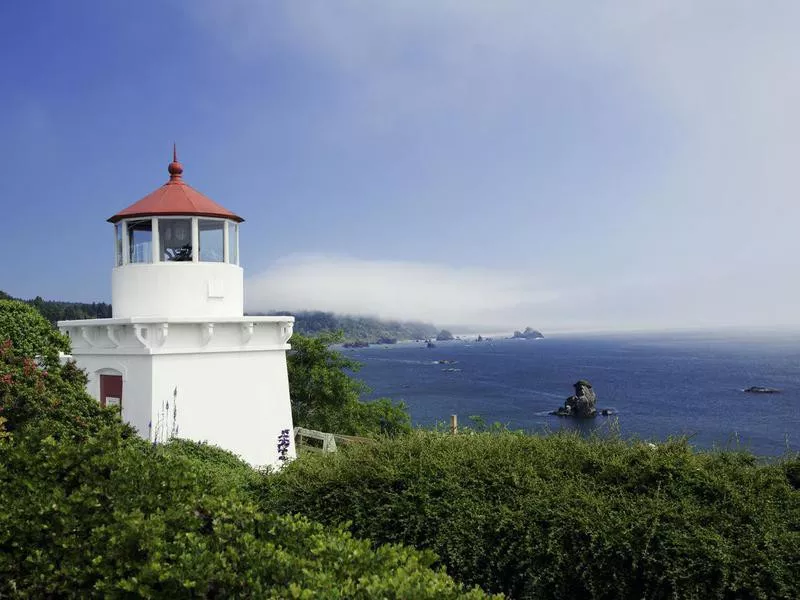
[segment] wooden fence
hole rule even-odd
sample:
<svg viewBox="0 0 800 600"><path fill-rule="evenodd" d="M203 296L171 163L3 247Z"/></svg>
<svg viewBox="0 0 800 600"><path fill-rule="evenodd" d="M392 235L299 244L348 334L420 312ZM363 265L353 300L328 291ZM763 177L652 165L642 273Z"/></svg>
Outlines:
<svg viewBox="0 0 800 600"><path fill-rule="evenodd" d="M377 443L374 439L356 436L351 436L318 431L300 427L295 427L293 431L295 446L298 452L304 451L328 453L337 451L340 446L362 443L373 444ZM450 430L451 434L458 434L458 422L457 415L451 415L450 420Z"/></svg>
<svg viewBox="0 0 800 600"><path fill-rule="evenodd" d="M339 447L359 443L375 444L375 440L369 438L329 433L298 427L294 427L295 448L299 451L324 452L336 452Z"/></svg>

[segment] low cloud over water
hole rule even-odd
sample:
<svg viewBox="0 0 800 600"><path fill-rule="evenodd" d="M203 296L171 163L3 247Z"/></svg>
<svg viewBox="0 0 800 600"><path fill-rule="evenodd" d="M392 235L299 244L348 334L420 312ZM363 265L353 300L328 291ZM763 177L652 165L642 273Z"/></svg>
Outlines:
<svg viewBox="0 0 800 600"><path fill-rule="evenodd" d="M246 307L250 312L282 309L332 311L337 313L375 315L385 318L425 320L436 323L481 324L511 325L517 321L510 315L531 312L532 306L553 303L559 295L521 273L480 268L461 268L438 264L397 261L387 261L313 255L298 255L284 258L274 263L266 271L246 280Z"/></svg>

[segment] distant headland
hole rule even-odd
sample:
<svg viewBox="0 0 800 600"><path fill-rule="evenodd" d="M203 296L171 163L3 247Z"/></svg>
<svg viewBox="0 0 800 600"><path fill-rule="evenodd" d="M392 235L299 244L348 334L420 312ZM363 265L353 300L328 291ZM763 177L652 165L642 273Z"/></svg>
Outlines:
<svg viewBox="0 0 800 600"><path fill-rule="evenodd" d="M275 315L288 315L296 317L294 331L300 334L311 336L327 333L341 332L345 347L351 348L366 347L372 344L385 345L394 344L400 341L447 341L460 339L460 337L431 323L412 320L393 320L367 316L345 315L322 311L274 311L246 313L252 316ZM44 300L40 296L30 300L16 298L0 290L0 299L11 299L20 300L33 306L53 324L61 320L108 318L112 317L112 307L109 303L97 302L92 303ZM542 333L530 327L526 327L523 331L514 331L510 338L519 339L538 339L544 337ZM490 337L478 336L479 341L491 341Z"/></svg>
<svg viewBox="0 0 800 600"><path fill-rule="evenodd" d="M434 342L459 341L468 339L447 329L442 329L431 323L411 320L407 321L382 319L375 317L337 314L332 312L318 311L278 311L266 313L251 313L255 315L290 315L295 317L295 331L300 334L312 336L326 333L341 332L345 348L362 348L371 345L387 345L405 341L428 342L431 348L435 346ZM525 327L524 331L515 331L506 339L540 339L545 337L541 332L530 327ZM491 341L492 338L477 335L477 341Z"/></svg>
<svg viewBox="0 0 800 600"><path fill-rule="evenodd" d="M278 311L267 313L251 313L255 316L259 314L280 315L288 315L296 317L294 331L303 335L312 336L327 333L341 332L346 347L365 347L371 344L392 344L405 340L423 340L435 337L440 331L434 324L417 321L386 320L375 317L337 314L323 311Z"/></svg>

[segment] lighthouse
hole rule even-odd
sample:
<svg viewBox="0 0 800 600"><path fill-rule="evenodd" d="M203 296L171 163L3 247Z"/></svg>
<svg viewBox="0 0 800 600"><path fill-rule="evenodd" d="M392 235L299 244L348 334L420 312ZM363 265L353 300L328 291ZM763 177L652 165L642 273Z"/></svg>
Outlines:
<svg viewBox="0 0 800 600"><path fill-rule="evenodd" d="M173 161L168 165L169 180L155 191L107 219L114 227L114 265L111 276L113 318L105 319L61 321L57 326L72 339L72 357L88 376L87 390L104 406L115 406L142 437L158 443L176 437L211 443L231 451L255 466L274 466L295 456L286 356L294 323L293 317L245 317L243 309L243 270L240 265L239 236L244 219L197 191L184 181L183 168L173 147Z"/></svg>

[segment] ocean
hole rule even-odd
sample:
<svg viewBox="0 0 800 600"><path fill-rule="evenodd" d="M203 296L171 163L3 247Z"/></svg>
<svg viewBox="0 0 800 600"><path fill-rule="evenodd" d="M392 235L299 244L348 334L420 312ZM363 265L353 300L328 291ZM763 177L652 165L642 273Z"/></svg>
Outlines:
<svg viewBox="0 0 800 600"><path fill-rule="evenodd" d="M436 342L436 348L426 348L424 343L402 342L395 345L341 350L364 365L356 375L372 389L369 398L385 397L406 402L414 424L426 426L448 422L451 414L458 414L459 424L469 424L470 416L478 416L489 424L498 422L510 428L538 432L572 427L584 432L617 430L624 436L656 441L683 434L697 447L742 447L760 455L778 455L800 451L800 335L755 334L683 333L667 335L637 334L605 336L555 336L537 340L492 339ZM578 379L589 380L598 396L597 407L613 409L615 416L582 420L552 416L547 413L563 404ZM743 393L750 385L780 388L780 394Z"/></svg>

